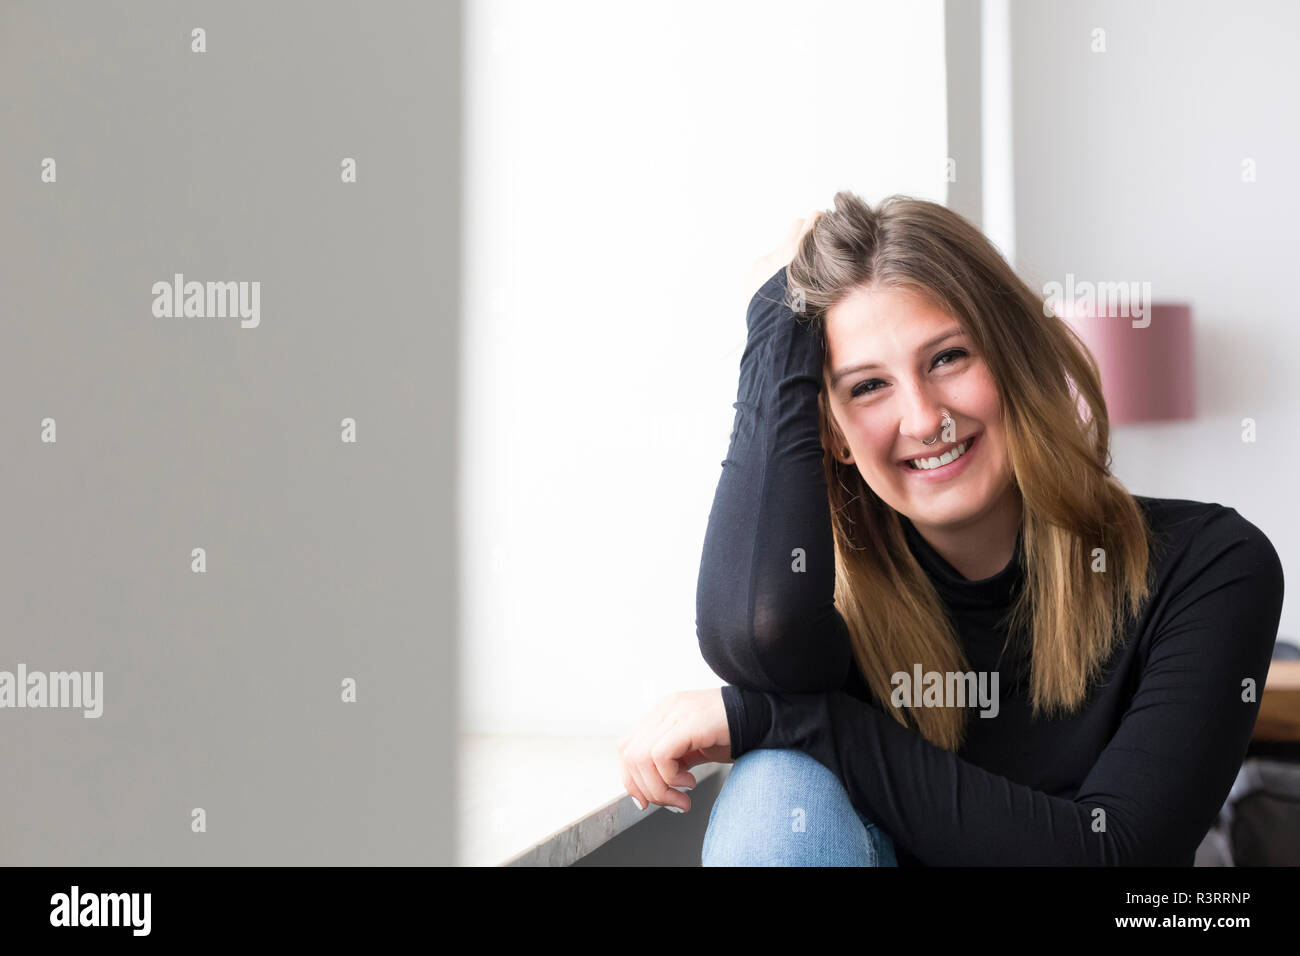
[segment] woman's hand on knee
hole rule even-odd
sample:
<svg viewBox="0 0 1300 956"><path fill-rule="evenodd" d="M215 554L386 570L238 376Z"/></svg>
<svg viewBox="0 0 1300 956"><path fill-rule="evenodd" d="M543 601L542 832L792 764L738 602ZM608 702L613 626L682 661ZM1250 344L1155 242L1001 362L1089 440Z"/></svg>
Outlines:
<svg viewBox="0 0 1300 956"><path fill-rule="evenodd" d="M695 787L696 781L688 769L701 763L730 761L730 735L720 687L704 690L680 691L664 697L619 740L617 748L624 787L643 810L651 803L678 808L684 812L691 808L690 798L673 787Z"/></svg>

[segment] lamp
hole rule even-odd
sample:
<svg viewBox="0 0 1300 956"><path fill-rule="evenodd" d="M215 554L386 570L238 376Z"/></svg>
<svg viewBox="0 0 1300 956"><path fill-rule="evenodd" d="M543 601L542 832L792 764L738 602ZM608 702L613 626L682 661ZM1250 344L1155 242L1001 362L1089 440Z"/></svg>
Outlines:
<svg viewBox="0 0 1300 956"><path fill-rule="evenodd" d="M1067 299L1056 312L1075 329L1097 360L1110 423L1119 424L1188 419L1195 418L1194 353L1190 304L1181 302L1149 303L1147 315L1134 319L1127 308L1119 308L1113 303L1072 303Z"/></svg>

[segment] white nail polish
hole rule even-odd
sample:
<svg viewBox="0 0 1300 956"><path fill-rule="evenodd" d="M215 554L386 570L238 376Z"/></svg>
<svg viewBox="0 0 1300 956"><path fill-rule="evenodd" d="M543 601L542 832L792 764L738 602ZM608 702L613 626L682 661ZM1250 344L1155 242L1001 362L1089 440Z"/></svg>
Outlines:
<svg viewBox="0 0 1300 956"><path fill-rule="evenodd" d="M635 796L631 797L631 798L639 811L644 811L645 807L641 803Z"/></svg>
<svg viewBox="0 0 1300 956"><path fill-rule="evenodd" d="M667 805L667 809L678 814L686 812L682 809L674 806Z"/></svg>

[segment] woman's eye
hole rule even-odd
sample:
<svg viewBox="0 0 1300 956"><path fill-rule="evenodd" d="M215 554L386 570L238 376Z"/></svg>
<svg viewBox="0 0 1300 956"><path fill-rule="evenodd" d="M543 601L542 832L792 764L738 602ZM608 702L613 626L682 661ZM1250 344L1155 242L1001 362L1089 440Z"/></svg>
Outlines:
<svg viewBox="0 0 1300 956"><path fill-rule="evenodd" d="M947 356L952 356L956 358L962 357L966 355L966 350L958 348L945 351L936 358L936 363L941 359Z"/></svg>
<svg viewBox="0 0 1300 956"><path fill-rule="evenodd" d="M860 383L851 390L850 397L855 398L874 393L878 388L867 387L882 382L878 379L872 379ZM968 354L966 350L958 348L954 348L945 351L935 358L935 365L940 367L953 363L941 361L946 358L950 358L954 361Z"/></svg>

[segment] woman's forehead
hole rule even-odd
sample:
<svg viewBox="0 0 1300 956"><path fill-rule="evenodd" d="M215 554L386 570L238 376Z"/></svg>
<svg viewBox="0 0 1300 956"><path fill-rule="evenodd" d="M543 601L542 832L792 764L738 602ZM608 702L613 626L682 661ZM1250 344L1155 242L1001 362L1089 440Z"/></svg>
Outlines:
<svg viewBox="0 0 1300 956"><path fill-rule="evenodd" d="M963 328L961 322L925 296L913 290L902 288L860 288L854 290L829 309L826 314L826 336L828 349L832 351L868 352L874 344L880 350L896 351L901 348L909 351L927 342L941 331ZM873 357L865 355L855 357L863 361L871 361Z"/></svg>

